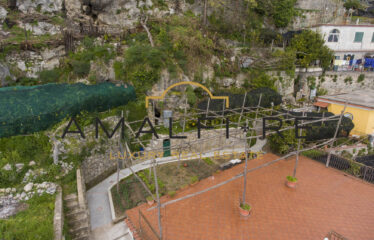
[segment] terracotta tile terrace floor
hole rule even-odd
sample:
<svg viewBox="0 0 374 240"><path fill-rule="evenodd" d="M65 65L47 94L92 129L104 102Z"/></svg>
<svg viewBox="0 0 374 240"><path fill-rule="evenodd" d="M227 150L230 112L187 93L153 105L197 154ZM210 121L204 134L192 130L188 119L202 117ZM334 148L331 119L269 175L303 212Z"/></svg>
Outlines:
<svg viewBox="0 0 374 240"><path fill-rule="evenodd" d="M244 240L251 239L260 240L264 239L299 240L311 239L315 240L322 239L332 230L351 240L374 240L374 185L346 175L342 172L331 168L326 168L323 164L301 156L297 173L299 181L296 189L291 189L285 186L285 177L292 174L295 158L287 159L247 174L247 192L246 197L253 208L250 218L244 218L239 215L238 205L242 193L243 177L224 185L194 197L170 204L161 209L164 240ZM201 190L230 178L242 172L245 164L240 164L231 169L221 172L213 178L204 179L197 184L177 192L173 199ZM158 232L157 217L157 209L146 211L150 207L146 204L142 205L126 212L135 227L139 227L139 208ZM256 159L248 162L248 169L278 158L275 154L267 154L261 159ZM166 196L160 199L164 202L172 199ZM143 220L141 226L145 225Z"/></svg>

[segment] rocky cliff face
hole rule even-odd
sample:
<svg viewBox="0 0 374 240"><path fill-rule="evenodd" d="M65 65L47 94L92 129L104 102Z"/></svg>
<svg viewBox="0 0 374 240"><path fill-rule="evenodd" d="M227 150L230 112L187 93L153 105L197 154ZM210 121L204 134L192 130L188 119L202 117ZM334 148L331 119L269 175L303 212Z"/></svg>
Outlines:
<svg viewBox="0 0 374 240"><path fill-rule="evenodd" d="M337 0L297 0L296 6L303 14L303 16L296 18L292 27L298 29L313 26L317 24L330 23L340 23L343 21L345 10L343 6L343 1Z"/></svg>

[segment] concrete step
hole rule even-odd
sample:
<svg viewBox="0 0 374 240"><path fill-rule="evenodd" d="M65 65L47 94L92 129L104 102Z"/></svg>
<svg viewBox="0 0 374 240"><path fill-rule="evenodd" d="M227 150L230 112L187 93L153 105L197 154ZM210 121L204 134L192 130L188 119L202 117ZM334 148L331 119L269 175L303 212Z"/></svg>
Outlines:
<svg viewBox="0 0 374 240"><path fill-rule="evenodd" d="M66 205L69 209L75 209L73 208L79 207L79 205L78 201L72 201L74 200L66 202L65 206Z"/></svg>
<svg viewBox="0 0 374 240"><path fill-rule="evenodd" d="M86 222L82 222L84 223L78 223L73 226L69 229L69 231L75 238L75 236L79 236L85 232L87 233L89 229L88 228L88 223Z"/></svg>
<svg viewBox="0 0 374 240"><path fill-rule="evenodd" d="M79 213L81 214L78 214L74 216L69 218L68 220L68 224L72 226L73 226L81 222L87 222L87 214L83 213Z"/></svg>
<svg viewBox="0 0 374 240"><path fill-rule="evenodd" d="M70 194L66 196L65 195L64 200L65 202L74 201L74 200L77 201L78 199L77 195L75 194Z"/></svg>
<svg viewBox="0 0 374 240"><path fill-rule="evenodd" d="M133 237L132 239L130 235L128 232L120 236L113 239L114 240L133 240Z"/></svg>
<svg viewBox="0 0 374 240"><path fill-rule="evenodd" d="M78 215L85 214L86 214L84 210L78 207L77 207L73 209L71 209L66 213L66 217L69 218L73 218Z"/></svg>
<svg viewBox="0 0 374 240"><path fill-rule="evenodd" d="M76 235L71 239L75 240L89 240L89 236L88 231L84 231Z"/></svg>

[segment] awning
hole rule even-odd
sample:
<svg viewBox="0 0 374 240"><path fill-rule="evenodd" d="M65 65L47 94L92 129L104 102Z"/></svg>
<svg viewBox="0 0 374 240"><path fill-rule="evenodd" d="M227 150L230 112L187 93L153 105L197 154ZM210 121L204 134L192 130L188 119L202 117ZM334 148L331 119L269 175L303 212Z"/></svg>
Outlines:
<svg viewBox="0 0 374 240"><path fill-rule="evenodd" d="M329 103L317 101L317 102L314 103L314 107L315 106L323 108L327 108L329 104Z"/></svg>

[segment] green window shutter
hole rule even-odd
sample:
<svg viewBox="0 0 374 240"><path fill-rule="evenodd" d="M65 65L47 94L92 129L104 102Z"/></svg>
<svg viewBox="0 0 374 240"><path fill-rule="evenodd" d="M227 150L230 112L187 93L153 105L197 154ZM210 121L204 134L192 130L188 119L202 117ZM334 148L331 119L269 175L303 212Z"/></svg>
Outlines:
<svg viewBox="0 0 374 240"><path fill-rule="evenodd" d="M357 32L356 31L355 36L354 42L362 42L363 37L364 33L365 32Z"/></svg>

